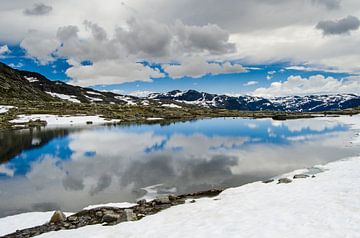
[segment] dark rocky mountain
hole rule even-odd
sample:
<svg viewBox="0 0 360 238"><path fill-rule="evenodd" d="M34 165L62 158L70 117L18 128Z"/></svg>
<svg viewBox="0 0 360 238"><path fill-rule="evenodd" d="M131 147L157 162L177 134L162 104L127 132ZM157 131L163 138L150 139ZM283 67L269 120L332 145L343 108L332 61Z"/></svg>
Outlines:
<svg viewBox="0 0 360 238"><path fill-rule="evenodd" d="M33 72L16 70L0 62L0 100L3 101L21 100L26 101L52 101L65 100L77 103L102 103L107 104L111 103L118 104L133 104L141 100L137 97L120 95L110 92L103 92L91 89L67 84L61 81L52 81L40 74Z"/></svg>
<svg viewBox="0 0 360 238"><path fill-rule="evenodd" d="M61 81L52 81L40 74L33 72L16 70L0 62L0 103L5 103L10 104L14 101L60 101L64 100L76 103L118 104L123 105L152 105L153 102L157 105L174 106L168 103L199 106L210 108L217 108L234 110L257 111L282 111L305 112L317 112L360 107L360 96L352 94L322 95L300 96L294 96L271 98L256 97L247 95L236 97L224 95L211 94L194 90L182 91L176 90L166 93L157 93L151 94L146 98L140 98L132 96L121 95L110 92L104 92L67 84Z"/></svg>
<svg viewBox="0 0 360 238"><path fill-rule="evenodd" d="M161 100L165 100L213 108L221 108L233 110L238 110L257 111L261 110L282 111L307 112L318 112L352 108L360 106L360 96L352 94L321 95L299 96L293 96L270 98L269 99L260 97L248 96L243 96L235 97L224 95L219 95L200 92L193 90L183 91L175 90L167 93L156 93L148 95L150 99Z"/></svg>

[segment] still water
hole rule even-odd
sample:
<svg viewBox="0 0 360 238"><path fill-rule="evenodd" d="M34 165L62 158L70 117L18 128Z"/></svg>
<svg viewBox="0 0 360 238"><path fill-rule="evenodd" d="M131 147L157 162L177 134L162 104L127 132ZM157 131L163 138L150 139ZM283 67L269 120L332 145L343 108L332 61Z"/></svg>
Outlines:
<svg viewBox="0 0 360 238"><path fill-rule="evenodd" d="M162 193L185 193L215 188L226 188L264 179L297 169L325 163L356 154L359 151L348 142L353 133L348 127L335 121L314 119L296 120L279 122L268 119L227 119L220 118L170 124L165 126L157 125L148 125L54 128L47 128L0 133L0 217L27 211L44 211L58 209L65 211L77 211L88 205L101 203L131 201L144 197L150 197Z"/></svg>

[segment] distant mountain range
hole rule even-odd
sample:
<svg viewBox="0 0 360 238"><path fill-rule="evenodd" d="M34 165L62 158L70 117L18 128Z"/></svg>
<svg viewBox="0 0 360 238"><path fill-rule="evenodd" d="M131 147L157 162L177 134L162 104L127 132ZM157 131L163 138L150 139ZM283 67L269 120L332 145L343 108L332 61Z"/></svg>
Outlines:
<svg viewBox="0 0 360 238"><path fill-rule="evenodd" d="M352 94L321 95L301 96L292 96L269 98L250 96L242 96L236 97L224 95L211 94L203 92L199 92L194 90L183 91L176 90L166 93L153 93L148 96L150 99L165 100L188 104L201 106L227 109L232 110L236 110L257 111L262 110L277 111L300 112L314 112L331 111L341 109L348 109L360 106L360 96Z"/></svg>
<svg viewBox="0 0 360 238"><path fill-rule="evenodd" d="M141 98L133 96L123 95L70 85L60 81L53 81L40 74L32 72L16 70L0 62L0 103L4 103L18 101L61 101L65 100L75 103L91 103L150 106L154 104L172 107L179 107L182 105L189 105L212 108L217 108L233 110L256 111L266 110L270 111L317 112L360 107L360 97L352 94L323 95L301 96L293 96L272 98L268 98L249 96L243 96L235 97L224 95L211 94L194 90L182 91L176 90L166 93L154 93L145 98Z"/></svg>

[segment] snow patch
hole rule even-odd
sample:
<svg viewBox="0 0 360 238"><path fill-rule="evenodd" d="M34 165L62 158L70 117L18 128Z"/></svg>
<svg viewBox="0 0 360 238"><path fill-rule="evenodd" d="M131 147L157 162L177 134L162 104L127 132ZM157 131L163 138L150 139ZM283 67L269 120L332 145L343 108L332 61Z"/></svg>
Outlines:
<svg viewBox="0 0 360 238"><path fill-rule="evenodd" d="M182 107L176 104L170 103L172 104L163 104L162 107L177 108L182 108Z"/></svg>
<svg viewBox="0 0 360 238"><path fill-rule="evenodd" d="M148 118L145 120L151 121L162 120L165 118Z"/></svg>
<svg viewBox="0 0 360 238"><path fill-rule="evenodd" d="M96 116L85 116L81 115L75 116L70 116L66 115L64 116L45 114L33 114L31 115L19 115L17 119L10 121L10 123L26 123L30 121L30 120L34 121L38 120L45 121L47 122L47 126L70 125L86 125L88 121L93 123L91 124L102 124L118 122L121 120L108 120L98 115Z"/></svg>
<svg viewBox="0 0 360 238"><path fill-rule="evenodd" d="M33 77L24 76L25 79L31 83L39 81L37 78Z"/></svg>
<svg viewBox="0 0 360 238"><path fill-rule="evenodd" d="M128 208L136 206L138 204L134 203L123 202L121 203L109 203L103 204L91 205L84 208L82 209L85 210L89 210L101 207L109 207L124 208Z"/></svg>
<svg viewBox="0 0 360 238"><path fill-rule="evenodd" d="M68 95L56 93L50 92L45 92L48 94L52 96L52 97L56 97L64 100L67 100L74 103L80 103L82 102L78 100L76 96L72 95Z"/></svg>
<svg viewBox="0 0 360 238"><path fill-rule="evenodd" d="M11 109L16 108L14 106L10 106L0 105L0 114L3 114L7 112Z"/></svg>

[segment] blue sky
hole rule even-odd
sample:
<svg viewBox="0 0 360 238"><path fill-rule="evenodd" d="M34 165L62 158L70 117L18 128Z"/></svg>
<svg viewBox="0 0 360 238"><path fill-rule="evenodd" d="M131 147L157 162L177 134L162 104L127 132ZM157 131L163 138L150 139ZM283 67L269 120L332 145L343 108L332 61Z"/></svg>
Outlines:
<svg viewBox="0 0 360 238"><path fill-rule="evenodd" d="M347 93L360 94L360 48L358 44L360 40L360 2L356 0L305 0L291 1L287 0L267 1L239 0L205 0L201 1L189 0L154 0L150 10L146 0L107 0L106 5L96 0L73 0L70 6L66 0L17 0L3 0L0 9L1 16L5 19L17 19L4 24L0 23L0 61L24 70L36 71L54 80L64 80L74 85L105 90L114 90L121 93L142 94L148 92L162 92L177 89L183 90L192 89L213 93L246 94L270 97L274 96Z"/></svg>
<svg viewBox="0 0 360 238"><path fill-rule="evenodd" d="M353 75L346 73L336 73L321 71L310 71L286 69L292 65L290 62L284 62L268 64L254 64L250 65L242 64L248 72L223 74L216 75L208 74L198 78L188 77L184 77L177 79L173 79L165 72L160 64L153 64L146 62L142 63L152 68L157 68L166 75L161 78L155 78L150 82L137 81L119 84L103 85L95 85L90 87L100 90L118 91L122 93L161 92L165 92L177 89L182 90L195 89L195 90L221 94L225 93L230 94L248 94L260 87L268 87L274 82L282 82L287 80L290 75L299 75L305 79L313 75L322 75L326 77L332 77L339 79ZM66 70L71 67L65 58L61 58L43 65L37 60L26 55L26 51L18 45L9 46L10 52L3 56L0 61L20 70L34 71L42 74L52 80L59 80L68 82L72 79L66 75ZM91 65L92 61L83 61L82 65Z"/></svg>

